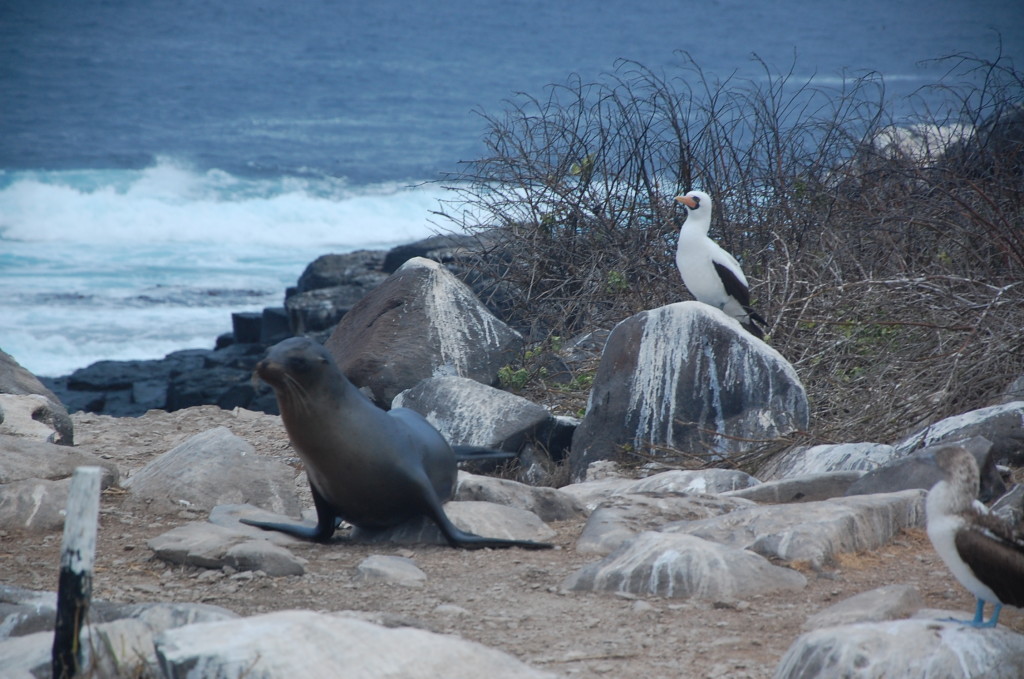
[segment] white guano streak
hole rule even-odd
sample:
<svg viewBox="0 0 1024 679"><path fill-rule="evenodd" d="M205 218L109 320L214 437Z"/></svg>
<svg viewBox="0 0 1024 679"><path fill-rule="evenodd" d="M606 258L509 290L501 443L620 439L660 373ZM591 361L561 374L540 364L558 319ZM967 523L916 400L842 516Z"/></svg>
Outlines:
<svg viewBox="0 0 1024 679"><path fill-rule="evenodd" d="M468 377L468 358L466 347L473 341L487 346L497 346L499 341L493 318L476 314L467 314L459 308L475 308L476 301L471 292L460 283L455 285L442 274L439 263L422 264L429 269L429 291L425 299L426 309L436 333L442 364L434 369L435 376L454 374L458 376Z"/></svg>

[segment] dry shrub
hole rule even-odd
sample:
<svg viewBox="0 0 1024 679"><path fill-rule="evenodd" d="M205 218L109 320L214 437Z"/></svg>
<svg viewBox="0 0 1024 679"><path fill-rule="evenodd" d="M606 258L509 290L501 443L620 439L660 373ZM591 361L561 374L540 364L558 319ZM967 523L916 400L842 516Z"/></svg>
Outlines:
<svg viewBox="0 0 1024 679"><path fill-rule="evenodd" d="M683 217L671 197L692 188L706 189L716 200L711 235L744 264L756 306L770 320L769 342L793 363L807 388L812 409L812 431L803 435L807 441L892 440L920 424L990 403L1010 380L1024 372L1024 133L1024 89L1020 75L1005 62L947 56L950 72L940 85L959 105L944 113L916 114L894 126L880 75L851 78L838 89L819 89L763 64L763 79L713 81L688 57L675 75L660 74L628 61L594 84L575 79L548 88L544 100L521 94L501 115L489 116L488 154L451 179L452 198L441 213L468 232L486 234L494 247L480 265L514 296L507 318L539 341L611 325L641 310L689 298L673 265L675 235Z"/></svg>

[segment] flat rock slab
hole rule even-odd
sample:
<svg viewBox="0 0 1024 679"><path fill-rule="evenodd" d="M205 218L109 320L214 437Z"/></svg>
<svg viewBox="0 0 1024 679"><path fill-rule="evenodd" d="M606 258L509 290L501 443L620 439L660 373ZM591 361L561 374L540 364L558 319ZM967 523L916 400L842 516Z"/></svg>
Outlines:
<svg viewBox="0 0 1024 679"><path fill-rule="evenodd" d="M249 679L335 679L342 676L348 679L380 679L384 677L401 677L405 679L479 679L552 679L554 675L532 668L507 654L457 637L408 628L390 629L355 619L306 611L283 611L229 622L194 625L166 632L157 639L157 650L164 673L170 679L190 677L245 677Z"/></svg>
<svg viewBox="0 0 1024 679"><path fill-rule="evenodd" d="M610 497L591 513L584 528L576 542L577 551L583 553L609 554L626 541L643 532L657 529L672 522L703 519L724 514L742 508L754 506L752 501L705 494L681 495L666 493L633 493Z"/></svg>
<svg viewBox="0 0 1024 679"><path fill-rule="evenodd" d="M723 469L707 469L705 470L675 470L664 472L640 479L627 479L615 477L566 485L561 490L577 499L588 511L592 511L606 499L615 496L639 493L671 493L680 495L695 494L715 494L747 487L758 484L758 480L742 471Z"/></svg>
<svg viewBox="0 0 1024 679"><path fill-rule="evenodd" d="M925 521L924 504L925 490L909 490L901 492L838 498L818 502L789 505L769 505L742 509L714 518L675 524L665 527L663 531L688 533L710 540L740 548L750 549L765 556L786 561L805 561L817 568L831 562L836 554L877 548L887 543L902 529L923 526Z"/></svg>
<svg viewBox="0 0 1024 679"><path fill-rule="evenodd" d="M810 474L784 479L769 481L750 487L722 493L721 497L742 498L761 503L776 504L817 501L845 495L850 486L864 475L864 471L841 471Z"/></svg>
<svg viewBox="0 0 1024 679"><path fill-rule="evenodd" d="M953 623L913 619L878 623L869 623L831 627L810 632L799 637L782 658L774 674L774 679L831 679L835 677L855 677L859 679L889 679L897 677L916 677L940 679L1018 679L1024 675L1024 636L1003 628L981 630Z"/></svg>
<svg viewBox="0 0 1024 679"><path fill-rule="evenodd" d="M262 571L271 576L303 575L306 560L295 556L285 548L264 539L254 538L247 534L209 523L193 522L176 528L148 541L147 545L159 559L173 563L218 569L228 566L243 571Z"/></svg>
<svg viewBox="0 0 1024 679"><path fill-rule="evenodd" d="M595 591L627 593L643 596L660 596L668 598L696 598L712 600L728 600L779 591L796 591L806 587L806 578L796 571L773 565L766 559L752 552L711 542L689 535L646 532L625 543L602 561L584 567L564 581L563 588L573 591Z"/></svg>
<svg viewBox="0 0 1024 679"><path fill-rule="evenodd" d="M220 504L251 504L277 513L298 515L301 505L294 487L295 471L283 463L258 456L253 446L224 427L218 427L192 437L148 464L122 484L131 491L131 502L146 503L148 509L172 514L184 508L208 511Z"/></svg>
<svg viewBox="0 0 1024 679"><path fill-rule="evenodd" d="M809 617L802 627L806 630L811 630L857 623L876 622L909 618L923 607L923 600L919 591L911 585L890 585L861 593L830 606Z"/></svg>
<svg viewBox="0 0 1024 679"><path fill-rule="evenodd" d="M411 559L396 556L372 555L359 563L356 569L355 581L361 583L379 583L395 584L410 587L421 587L428 577Z"/></svg>
<svg viewBox="0 0 1024 679"><path fill-rule="evenodd" d="M64 445L14 436L0 434L0 485L28 479L57 480L70 477L77 466L98 466L102 468L101 488L105 488L117 483L119 476L116 466L112 463L80 450Z"/></svg>
<svg viewBox="0 0 1024 679"><path fill-rule="evenodd" d="M557 534L532 512L489 502L462 501L445 503L444 509L449 518L458 528L481 536L516 540L547 541ZM423 517L414 519L392 529L374 532L356 529L353 534L354 539L364 542L375 543L448 545L447 541L434 523L429 519Z"/></svg>
<svg viewBox="0 0 1024 679"><path fill-rule="evenodd" d="M887 444L864 442L858 443L828 444L812 446L800 446L784 451L770 459L757 470L757 477L765 481L785 479L810 474L847 471L869 471L898 457L895 447Z"/></svg>
<svg viewBox="0 0 1024 679"><path fill-rule="evenodd" d="M583 506L571 495L555 488L533 486L506 479L476 475L461 470L458 475L456 488L453 499L457 501L484 501L533 512L544 522L567 520L580 516L584 513Z"/></svg>

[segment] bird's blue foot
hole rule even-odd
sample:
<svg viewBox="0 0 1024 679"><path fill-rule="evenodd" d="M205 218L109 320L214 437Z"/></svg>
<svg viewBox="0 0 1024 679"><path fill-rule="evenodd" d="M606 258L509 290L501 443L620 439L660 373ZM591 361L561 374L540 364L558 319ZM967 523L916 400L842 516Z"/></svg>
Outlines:
<svg viewBox="0 0 1024 679"><path fill-rule="evenodd" d="M988 622L984 621L984 600L977 599L975 616L973 620L962 620L954 618L948 618L943 620L966 625L976 628L991 628L997 625L1000 612L1002 607L1002 603L995 603L992 616Z"/></svg>

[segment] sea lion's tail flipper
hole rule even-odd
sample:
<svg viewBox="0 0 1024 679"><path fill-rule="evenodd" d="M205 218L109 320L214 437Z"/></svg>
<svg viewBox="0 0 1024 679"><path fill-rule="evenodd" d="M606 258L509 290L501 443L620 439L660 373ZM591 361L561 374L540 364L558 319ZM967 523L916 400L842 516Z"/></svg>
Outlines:
<svg viewBox="0 0 1024 679"><path fill-rule="evenodd" d="M516 547L533 550L549 549L554 548L552 544L532 541L485 537L464 531L455 526L447 516L440 505L435 502L426 513L433 519L450 545L454 547L471 550L488 548L499 549Z"/></svg>
<svg viewBox="0 0 1024 679"><path fill-rule="evenodd" d="M461 445L451 445L452 449L458 462L470 461L503 460L511 460L519 456L515 453L477 446Z"/></svg>

